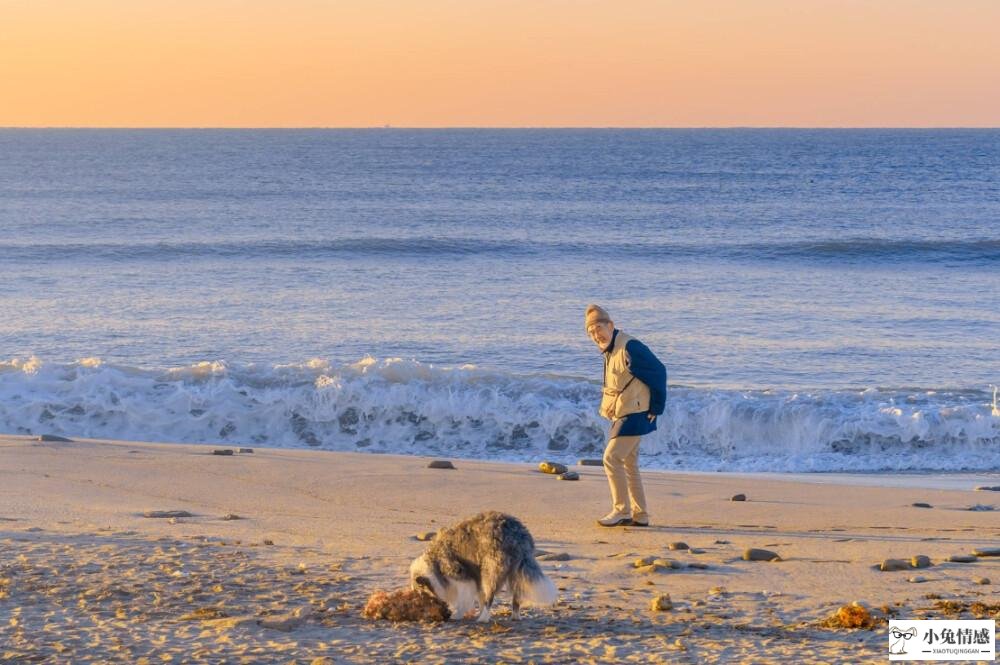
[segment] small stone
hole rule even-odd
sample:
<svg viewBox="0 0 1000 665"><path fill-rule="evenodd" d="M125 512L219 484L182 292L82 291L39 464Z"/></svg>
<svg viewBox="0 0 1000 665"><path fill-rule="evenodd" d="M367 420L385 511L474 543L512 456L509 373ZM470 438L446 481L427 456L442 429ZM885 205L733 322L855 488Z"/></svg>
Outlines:
<svg viewBox="0 0 1000 665"><path fill-rule="evenodd" d="M908 581L912 583L922 583L927 581L927 578L926 578L922 576L913 576L908 578Z"/></svg>
<svg viewBox="0 0 1000 665"><path fill-rule="evenodd" d="M968 555L956 554L958 555L953 555L948 558L948 562L961 563L972 563L977 561L977 557L972 555Z"/></svg>
<svg viewBox="0 0 1000 665"><path fill-rule="evenodd" d="M745 494L740 493L740 494L733 495L730 500L736 502L744 502L748 499L747 498Z"/></svg>
<svg viewBox="0 0 1000 665"><path fill-rule="evenodd" d="M917 555L912 557L910 563L911 567L916 568L925 568L931 566L931 561L929 557L924 555Z"/></svg>
<svg viewBox="0 0 1000 665"><path fill-rule="evenodd" d="M725 587L717 586L710 588L709 593L711 595L718 596L727 595L727 591Z"/></svg>
<svg viewBox="0 0 1000 665"><path fill-rule="evenodd" d="M657 558L652 556L648 556L637 559L633 562L633 567L638 568L648 566L652 564Z"/></svg>
<svg viewBox="0 0 1000 665"><path fill-rule="evenodd" d="M269 539L265 539L262 541L264 545L269 546L273 546L274 544L273 540Z"/></svg>
<svg viewBox="0 0 1000 665"><path fill-rule="evenodd" d="M686 566L681 562L671 559L658 558L653 561L653 565L659 566L666 569L682 569Z"/></svg>
<svg viewBox="0 0 1000 665"><path fill-rule="evenodd" d="M252 454L254 453L254 449L241 447L238 451L241 454Z"/></svg>
<svg viewBox="0 0 1000 665"><path fill-rule="evenodd" d="M987 491L1000 492L1000 486L978 486L974 489L977 491Z"/></svg>
<svg viewBox="0 0 1000 665"><path fill-rule="evenodd" d="M966 510L977 512L985 512L994 511L995 507L992 505L980 504L976 504L970 507Z"/></svg>
<svg viewBox="0 0 1000 665"><path fill-rule="evenodd" d="M689 547L686 543L679 541L673 542L668 545L668 550L689 550Z"/></svg>
<svg viewBox="0 0 1000 665"><path fill-rule="evenodd" d="M910 569L910 564L904 560L896 559L885 559L879 566L879 571L888 572Z"/></svg>
<svg viewBox="0 0 1000 665"><path fill-rule="evenodd" d="M433 460L428 464L427 468L436 469L454 469L456 468L451 461L447 460Z"/></svg>
<svg viewBox="0 0 1000 665"><path fill-rule="evenodd" d="M572 557L568 553L562 552L560 553L547 553L540 556L536 557L538 560L545 561L555 561L559 562L571 560Z"/></svg>
<svg viewBox="0 0 1000 665"><path fill-rule="evenodd" d="M177 518L173 517L172 517L167 520L167 522L170 524L177 524L178 522Z"/></svg>
<svg viewBox="0 0 1000 665"><path fill-rule="evenodd" d="M673 644L674 648L681 651L686 651L687 649L686 643L680 638L676 638Z"/></svg>
<svg viewBox="0 0 1000 665"><path fill-rule="evenodd" d="M978 557L1000 557L1000 548L978 548L973 550L973 554Z"/></svg>
<svg viewBox="0 0 1000 665"><path fill-rule="evenodd" d="M424 542L433 540L437 532L429 531L427 532L422 532L415 535L414 537L416 540Z"/></svg>
<svg viewBox="0 0 1000 665"><path fill-rule="evenodd" d="M222 517L223 520L228 521L238 520L243 519L243 518L233 513L228 513Z"/></svg>
<svg viewBox="0 0 1000 665"><path fill-rule="evenodd" d="M566 466L555 462L544 461L539 464L538 470L543 473L556 475L565 474L568 470Z"/></svg>
<svg viewBox="0 0 1000 665"><path fill-rule="evenodd" d="M231 449L214 449L212 452L213 455L226 456L232 456L235 452Z"/></svg>
<svg viewBox="0 0 1000 665"><path fill-rule="evenodd" d="M650 609L653 611L665 611L673 609L673 606L669 594L659 594L653 598L650 604Z"/></svg>
<svg viewBox="0 0 1000 665"><path fill-rule="evenodd" d="M913 508L914 507L920 508L924 508L928 509L933 507L931 504L923 502L916 502L911 504Z"/></svg>
<svg viewBox="0 0 1000 665"><path fill-rule="evenodd" d="M603 460L599 459L580 459L578 462L579 465L584 466L603 466Z"/></svg>
<svg viewBox="0 0 1000 665"><path fill-rule="evenodd" d="M991 584L991 580L985 577L975 578L974 582L979 585L989 585Z"/></svg>
<svg viewBox="0 0 1000 665"><path fill-rule="evenodd" d="M48 434L44 434L37 437L37 440L41 442L73 442L72 439L56 435Z"/></svg>
<svg viewBox="0 0 1000 665"><path fill-rule="evenodd" d="M781 561L781 557L775 552L769 550L756 548L749 548L744 551L742 558L747 561Z"/></svg>
<svg viewBox="0 0 1000 665"><path fill-rule="evenodd" d="M187 511L179 510L175 510L171 511L147 511L143 513L143 517L150 518L175 518L192 517L193 515Z"/></svg>
<svg viewBox="0 0 1000 665"><path fill-rule="evenodd" d="M568 471L557 476L558 480L573 481L579 480L579 474L572 471Z"/></svg>

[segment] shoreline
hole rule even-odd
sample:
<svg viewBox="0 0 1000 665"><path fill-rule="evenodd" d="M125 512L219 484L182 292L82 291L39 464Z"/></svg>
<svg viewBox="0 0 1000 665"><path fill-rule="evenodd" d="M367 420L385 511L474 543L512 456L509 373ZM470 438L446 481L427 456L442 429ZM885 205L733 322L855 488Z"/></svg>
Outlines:
<svg viewBox="0 0 1000 665"><path fill-rule="evenodd" d="M910 470L902 471L884 470L862 471L736 471L658 468L645 466L640 456L641 474L661 474L669 476L694 476L742 478L804 483L936 489L973 490L978 486L1000 485L1000 469L993 471L969 470L944 471L940 470ZM282 447L226 442L205 443L201 442L139 441L83 437L63 437L78 443L96 442L111 445L187 446L205 448L237 450L242 447L279 452L302 452L337 455L341 454L424 460L443 459L464 463L509 465L515 467L525 466L532 470L536 469L538 462L498 459L485 459L442 454L438 455L418 454L411 455L395 452L365 451L345 451L306 447ZM569 467L577 467L581 456L565 456L553 450L544 460L559 462ZM0 434L0 441L11 440L38 442L41 435ZM591 454L593 459L600 459L600 450Z"/></svg>
<svg viewBox="0 0 1000 665"><path fill-rule="evenodd" d="M205 661L309 662L326 656L334 662L467 662L480 661L701 662L764 661L829 662L885 662L886 631L833 629L822 623L838 607L858 600L878 614L883 607L899 618L946 618L946 600L970 619L970 604L990 601L1000 580L1000 557L984 557L963 565L946 559L1000 542L996 512L969 510L973 505L1000 505L1000 494L966 489L865 485L856 476L828 482L732 473L643 472L653 526L604 530L593 522L607 510L608 486L601 467L575 467L581 480L568 483L535 471L533 465L455 460L456 470L427 469L427 457L262 448L249 455L215 456L208 445L92 440L43 443L26 436L0 436L0 646L0 659L155 662ZM509 597L503 592L492 624L457 621L433 625L369 622L359 615L371 591L406 586L409 561L427 546L415 537L488 508L516 515L530 528L538 548L557 556L539 562L561 591L554 608L530 608L520 623L510 619ZM894 572L877 571L881 560L929 556L931 567ZM679 567L647 571L635 568L632 561L645 555L673 560ZM742 552L751 547L773 550L782 561L743 561ZM191 515L167 520L142 516L148 510L183 510ZM674 609L654 613L649 600L668 592ZM747 502L729 501L736 493L746 493ZM680 541L689 549L671 550L667 545Z"/></svg>

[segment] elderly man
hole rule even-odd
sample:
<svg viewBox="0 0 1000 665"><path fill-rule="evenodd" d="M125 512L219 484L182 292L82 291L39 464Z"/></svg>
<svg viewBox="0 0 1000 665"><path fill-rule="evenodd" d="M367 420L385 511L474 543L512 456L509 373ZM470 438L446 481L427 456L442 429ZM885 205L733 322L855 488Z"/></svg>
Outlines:
<svg viewBox="0 0 1000 665"><path fill-rule="evenodd" d="M638 464L638 456L640 437L655 430L657 417L664 412L666 397L666 369L656 356L641 342L616 329L608 313L598 305L592 304L585 309L585 330L604 355L604 381L600 412L611 424L603 460L611 491L612 511L597 523L602 526L648 526L650 522Z"/></svg>

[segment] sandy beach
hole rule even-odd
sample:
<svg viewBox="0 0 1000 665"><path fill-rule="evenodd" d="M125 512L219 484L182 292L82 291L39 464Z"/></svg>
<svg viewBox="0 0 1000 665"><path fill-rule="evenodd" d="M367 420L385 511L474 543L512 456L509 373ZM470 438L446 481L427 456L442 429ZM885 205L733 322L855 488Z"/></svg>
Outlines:
<svg viewBox="0 0 1000 665"><path fill-rule="evenodd" d="M949 557L1000 545L999 492L975 490L977 484L1000 485L999 478L936 479L879 486L875 475L862 479L646 472L653 527L602 529L593 521L607 511L607 485L601 467L572 466L582 476L578 482L560 481L527 465L455 460L455 470L428 469L428 458L257 448L252 452L217 457L208 446L85 440L46 442L18 435L0 439L0 662L258 663L475 662L527 663L665 662L828 663L886 662L886 630L844 629L825 622L840 606L857 601L867 606L876 618L999 618L1000 557L977 557L970 563L948 562ZM363 619L360 612L372 590L402 588L410 560L427 546L416 537L488 508L519 516L535 537L542 567L560 589L560 601L552 608L529 608L519 622L510 617L509 595L502 593L492 623L394 624ZM883 559L910 559L926 555L932 565L890 572L877 570ZM781 561L745 561L746 548L763 548L779 554ZM673 609L653 612L649 603L659 594L669 594ZM642 556L669 560L651 568L634 567ZM191 516L146 517L148 511L183 511Z"/></svg>

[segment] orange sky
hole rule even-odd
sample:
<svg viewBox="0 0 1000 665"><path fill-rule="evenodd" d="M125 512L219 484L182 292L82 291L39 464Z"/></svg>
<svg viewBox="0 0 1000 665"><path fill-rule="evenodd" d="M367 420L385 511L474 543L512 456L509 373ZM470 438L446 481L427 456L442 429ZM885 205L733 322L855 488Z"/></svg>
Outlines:
<svg viewBox="0 0 1000 665"><path fill-rule="evenodd" d="M382 125L431 127L452 126L1000 126L1000 0L619 0L615 1L557 0L0 0L0 126L347 127Z"/></svg>

